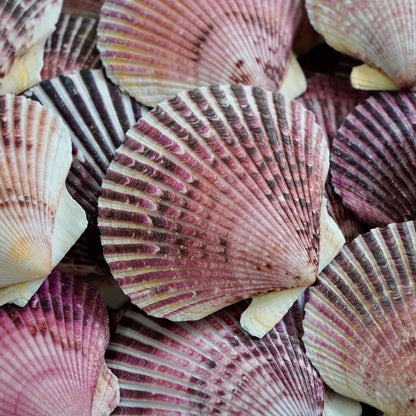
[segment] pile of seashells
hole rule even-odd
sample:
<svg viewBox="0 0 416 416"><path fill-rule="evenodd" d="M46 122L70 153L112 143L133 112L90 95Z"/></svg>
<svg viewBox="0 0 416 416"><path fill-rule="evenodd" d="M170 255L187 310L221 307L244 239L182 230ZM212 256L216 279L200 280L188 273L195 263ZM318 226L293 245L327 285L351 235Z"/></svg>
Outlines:
<svg viewBox="0 0 416 416"><path fill-rule="evenodd" d="M416 168L416 23L416 1L371 1L357 0L0 0L0 416L217 415L276 416L416 416Z"/></svg>

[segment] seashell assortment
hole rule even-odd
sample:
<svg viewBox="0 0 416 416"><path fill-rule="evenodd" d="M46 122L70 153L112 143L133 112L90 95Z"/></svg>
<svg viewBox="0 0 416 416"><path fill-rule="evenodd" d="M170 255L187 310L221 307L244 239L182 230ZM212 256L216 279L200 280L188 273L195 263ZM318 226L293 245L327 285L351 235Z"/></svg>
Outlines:
<svg viewBox="0 0 416 416"><path fill-rule="evenodd" d="M373 89L414 89L415 5L413 1L251 0L155 0L0 0L0 265L0 416L153 414L164 415L222 415L415 416L414 393L415 227L413 211L415 104L413 91L375 93Z"/></svg>
<svg viewBox="0 0 416 416"><path fill-rule="evenodd" d="M62 275L54 270L23 309L13 305L3 305L0 310L0 414L20 416L85 416L100 416L109 415L116 406L119 400L118 380L107 367L104 360L104 355L109 339L108 315L104 302L92 288L70 275Z"/></svg>
<svg viewBox="0 0 416 416"><path fill-rule="evenodd" d="M98 31L98 46L107 75L118 85L145 105L152 107L164 100L173 98L178 92L212 84L226 84L237 83L262 87L274 91L281 90L293 97L302 93L306 87L305 78L292 51L293 41L304 11L300 0L277 1L273 0L236 0L232 2L221 0L190 0L179 2L172 0L106 0L101 10Z"/></svg>

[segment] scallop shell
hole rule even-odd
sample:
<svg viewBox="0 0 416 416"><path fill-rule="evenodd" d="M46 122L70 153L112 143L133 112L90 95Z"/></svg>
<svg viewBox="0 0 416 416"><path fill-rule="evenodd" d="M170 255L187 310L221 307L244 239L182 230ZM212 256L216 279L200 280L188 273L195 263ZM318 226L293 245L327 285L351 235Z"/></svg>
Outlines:
<svg viewBox="0 0 416 416"><path fill-rule="evenodd" d="M67 180L68 190L74 198L86 211L89 222L87 233L79 243L63 260L59 268L65 271L74 271L83 276L102 294L108 305L114 308L120 307L126 300L111 275L104 259L97 224L97 208L98 198L101 193L101 182L118 146L125 140L125 131L138 120L145 109L107 80L102 70L84 70L79 73L68 76L62 76L41 83L25 93L30 97L39 101L61 116L70 133L73 150L73 160Z"/></svg>
<svg viewBox="0 0 416 416"><path fill-rule="evenodd" d="M110 342L106 355L107 364L118 378L120 386L120 406L115 410L114 415L148 414L167 415L229 415L268 416L321 415L323 407L323 384L296 341L273 330L262 340L253 339L240 328L238 318L242 310L241 305L235 305L202 320L188 323L174 323L164 320L156 320L146 316L136 307L132 306L125 314Z"/></svg>
<svg viewBox="0 0 416 416"><path fill-rule="evenodd" d="M0 414L11 416L108 416L119 402L119 389L117 379L106 366L104 359L104 353L109 340L108 315L104 302L91 287L69 275L62 275L54 270L24 308L19 308L14 305L6 305L0 308L0 348L2 352L0 356Z"/></svg>
<svg viewBox="0 0 416 416"><path fill-rule="evenodd" d="M328 150L322 129L314 122L313 114L305 110L300 104L259 88L239 86L211 86L179 94L175 99L163 102L143 118L128 132L126 141L118 150L103 182L103 193L99 200L99 224L105 256L115 277L133 302L152 315L177 320L198 319L239 300L274 290L308 286L316 279L319 259L320 218L323 188L328 168Z"/></svg>
<svg viewBox="0 0 416 416"><path fill-rule="evenodd" d="M43 63L43 51L46 40L53 31L58 20L63 0L2 0L0 8L0 94L13 93L19 93L34 85L40 81L40 73Z"/></svg>
<svg viewBox="0 0 416 416"><path fill-rule="evenodd" d="M149 0L107 0L102 7L98 29L98 48L108 76L124 90L146 105L152 107L163 100L172 98L179 92L202 86L236 83L261 87L275 91L280 88L292 96L298 96L306 86L303 73L290 48L302 15L301 0L280 1L266 0L261 2L250 0L238 0L231 2L220 0L207 1L197 0L179 2L168 0L159 1ZM289 79L288 83L283 86L283 79Z"/></svg>
<svg viewBox="0 0 416 416"><path fill-rule="evenodd" d="M355 87L371 89L407 89L416 86L416 42L414 27L416 23L416 1L386 0L374 2L363 0L340 1L336 0L306 0L306 6L311 23L318 32L322 34L328 44L337 50L364 62L368 64L352 72L351 79Z"/></svg>
<svg viewBox="0 0 416 416"><path fill-rule="evenodd" d="M303 339L308 356L326 383L338 393L373 406L392 416L416 415L414 372L416 361L415 341L416 337L416 289L415 285L416 267L416 231L414 222L407 222L374 229L368 233L356 238L350 245L345 246L331 264L319 275L318 284L311 289L310 298L305 307L304 332Z"/></svg>
<svg viewBox="0 0 416 416"><path fill-rule="evenodd" d="M371 97L358 106L346 119L333 143L331 158L331 179L334 189L341 197L345 206L352 210L362 221L374 226L384 226L393 222L401 222L416 218L415 184L416 180L416 150L414 126L416 122L416 93L384 92Z"/></svg>
<svg viewBox="0 0 416 416"><path fill-rule="evenodd" d="M0 229L2 240L0 247L0 304L15 302L21 306L25 304L54 267L62 258L86 228L87 224L84 211L71 197L65 187L65 182L71 161L71 147L69 134L59 117L55 116L50 110L36 102L23 97L4 95L0 97L0 116L2 121L0 127L0 208L1 212Z"/></svg>
<svg viewBox="0 0 416 416"><path fill-rule="evenodd" d="M78 72L83 69L96 69L100 67L101 63L98 51L96 47L96 28L98 24L98 19L83 17L78 17L63 13L58 21L56 29L46 42L44 53L44 63L41 74L41 80L49 80L60 75L67 75Z"/></svg>

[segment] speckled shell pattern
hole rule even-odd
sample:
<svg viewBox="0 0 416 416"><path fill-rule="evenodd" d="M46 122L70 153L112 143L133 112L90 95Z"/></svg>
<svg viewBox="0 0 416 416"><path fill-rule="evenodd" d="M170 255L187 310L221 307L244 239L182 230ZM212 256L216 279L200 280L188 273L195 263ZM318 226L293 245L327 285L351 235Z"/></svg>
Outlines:
<svg viewBox="0 0 416 416"><path fill-rule="evenodd" d="M62 275L54 270L24 308L19 308L14 305L7 305L0 307L0 414L11 416L108 416L117 405L119 400L119 388L117 379L105 365L104 354L109 340L108 317L107 310L102 299L91 287L69 275Z"/></svg>
<svg viewBox="0 0 416 416"><path fill-rule="evenodd" d="M415 285L416 269L416 234L414 222L406 222L375 229L358 237L350 244L345 246L338 255L318 277L318 284L311 289L310 298L305 307L304 332L303 339L309 359L327 384L337 392L375 407L392 416L408 416L416 414L414 372L416 358L414 345L416 337L416 289Z"/></svg>
<svg viewBox="0 0 416 416"><path fill-rule="evenodd" d="M68 75L78 72L83 69L97 69L101 67L101 63L98 51L96 47L96 28L98 24L98 19L85 17L73 16L69 14L62 13L53 33L48 39L45 45L44 54L44 61L41 73L41 80L50 80L60 75Z"/></svg>
<svg viewBox="0 0 416 416"><path fill-rule="evenodd" d="M113 274L132 301L150 314L175 320L198 319L237 301L262 293L283 288L308 286L316 279L319 257L319 228L323 188L328 168L328 149L323 131L315 122L314 115L298 103L259 88L238 86L212 86L189 91L161 104L147 114L128 132L126 141L118 150L103 182L103 193L99 201L99 224L105 256Z"/></svg>
<svg viewBox="0 0 416 416"><path fill-rule="evenodd" d="M285 72L294 36L303 13L300 0L264 0L260 2L251 0L238 0L231 2L223 0L189 0L180 2L169 0L122 0L107 0L101 10L98 31L98 46L107 75L118 85L141 102L152 107L165 99L173 98L178 92L202 86L237 83L262 87L276 92Z"/></svg>
<svg viewBox="0 0 416 416"><path fill-rule="evenodd" d="M20 93L35 83L36 79L31 73L26 73L26 70L39 73L42 66L42 49L47 38L53 31L59 16L62 4L62 0L3 0L0 5L0 20L2 23L0 29L0 93ZM39 58L30 57L30 68L23 69L24 65L18 63L27 54L32 54L34 49L39 51ZM17 72L16 77L21 79L19 81L11 82L4 80L12 72ZM34 60L38 60L38 64L34 65ZM20 72L25 74L20 76Z"/></svg>
<svg viewBox="0 0 416 416"><path fill-rule="evenodd" d="M412 0L408 1L398 0L384 0L370 2L366 0L339 1L335 0L306 0L306 6L310 20L315 29L324 36L327 43L340 52L350 55L378 69L394 81L398 88L411 88L416 85L416 36L414 30L416 22L416 2Z"/></svg>
<svg viewBox="0 0 416 416"><path fill-rule="evenodd" d="M323 383L307 359L296 340L272 330L261 340L250 337L240 326L238 322L242 310L241 305L237 304L199 321L184 323L175 323L165 320L158 320L148 317L135 306L129 308L111 339L106 355L106 362L120 382L120 405L114 411L113 415L208 415L269 416L322 415L323 403Z"/></svg>
<svg viewBox="0 0 416 416"><path fill-rule="evenodd" d="M61 116L71 135L73 154L71 167L66 182L69 191L74 198L85 210L89 219L88 229L77 243L78 247L73 247L58 267L65 271L75 271L89 281L103 296L110 307L120 307L125 299L113 278L104 259L97 224L97 208L98 198L101 193L101 182L118 146L125 140L125 133L141 116L143 107L121 91L105 77L103 70L83 70L76 74L58 77L41 83L27 92L28 96L41 102ZM78 267L73 266L77 263Z"/></svg>
<svg viewBox="0 0 416 416"><path fill-rule="evenodd" d="M0 249L0 262L1 288L29 280L44 279L76 240L86 227L85 214L69 195L65 187L65 181L71 162L71 146L69 134L61 119L50 110L36 102L21 96L3 95L0 99L0 210L1 214L0 227L1 240ZM65 207L69 209L63 222L59 214Z"/></svg>
<svg viewBox="0 0 416 416"><path fill-rule="evenodd" d="M346 119L333 142L331 157L331 181L335 191L341 196L344 205L353 211L360 220L373 226L384 226L390 223L416 219L415 185L416 181L416 135L415 131L416 115L416 94L411 92L384 92L373 95L357 106Z"/></svg>

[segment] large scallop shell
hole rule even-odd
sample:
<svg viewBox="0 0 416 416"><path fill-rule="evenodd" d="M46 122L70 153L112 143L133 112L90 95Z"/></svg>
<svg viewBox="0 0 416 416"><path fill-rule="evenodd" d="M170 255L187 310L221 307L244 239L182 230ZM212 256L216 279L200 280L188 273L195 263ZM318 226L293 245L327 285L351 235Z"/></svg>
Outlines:
<svg viewBox="0 0 416 416"><path fill-rule="evenodd" d="M37 292L23 309L12 305L6 305L0 308L0 414L10 416L108 416L117 405L119 400L119 389L117 379L106 366L104 359L104 353L109 340L108 315L104 302L92 288L69 275L61 275L54 270Z"/></svg>
<svg viewBox="0 0 416 416"><path fill-rule="evenodd" d="M152 319L133 306L126 312L110 342L106 355L107 365L119 379L120 389L120 404L113 415L151 414L164 415L197 415L296 416L322 415L324 390L323 385L296 340L272 330L261 340L251 338L237 323L243 306L237 304L199 321L184 323L173 323L169 321Z"/></svg>
<svg viewBox="0 0 416 416"><path fill-rule="evenodd" d="M328 167L328 150L322 129L315 123L313 114L305 110L300 104L259 88L238 86L211 86L179 94L175 99L163 102L143 118L127 134L126 142L119 148L103 182L103 194L99 200L99 225L106 259L122 288L136 304L152 315L177 320L198 319L239 300L274 290L305 287L314 282L318 271L322 194Z"/></svg>
<svg viewBox="0 0 416 416"><path fill-rule="evenodd" d="M29 97L37 100L60 115L68 129L72 140L73 156L72 164L67 179L67 184L69 191L76 201L85 209L89 222L88 229L80 241L78 247L74 247L63 260L59 268L66 271L74 272L85 277L103 296L110 307L118 309L126 300L111 275L104 259L97 224L97 206L98 198L101 193L101 182L118 146L125 140L125 133L141 116L143 107L122 92L106 78L102 70L84 70L79 73L55 78L41 83L26 93Z"/></svg>
<svg viewBox="0 0 416 416"><path fill-rule="evenodd" d="M257 86L276 91L281 88L291 96L298 96L306 86L304 76L291 50L294 36L302 15L301 0L265 0L261 2L250 0L237 0L232 2L221 0L189 0L180 2L169 0L107 0L102 7L98 29L98 47L108 76L122 88L145 105L153 106L165 99L173 98L178 92L201 86L236 83ZM283 87L283 79L290 80Z"/></svg>
<svg viewBox="0 0 416 416"><path fill-rule="evenodd" d="M353 85L360 88L375 89L397 89L412 88L416 86L416 37L414 29L416 22L416 2L412 0L407 1L397 0L382 0L370 2L366 0L341 1L337 0L306 0L306 7L312 24L318 32L323 35L327 43L337 50L367 63L351 73L351 78Z"/></svg>
<svg viewBox="0 0 416 416"><path fill-rule="evenodd" d="M20 305L25 304L54 267L71 247L86 228L87 224L84 211L72 198L65 187L65 181L71 162L71 144L69 134L61 119L50 110L36 102L23 97L4 95L0 97L0 233L1 237L0 252L0 303L15 302Z"/></svg>
<svg viewBox="0 0 416 416"><path fill-rule="evenodd" d="M44 53L44 64L42 68L41 75L41 80L49 80L60 75L67 75L78 72L83 69L96 69L100 67L101 63L96 45L96 28L98 23L98 19L73 16L69 14L62 13L58 22L56 29L48 39L45 46Z"/></svg>
<svg viewBox="0 0 416 416"><path fill-rule="evenodd" d="M416 200L415 196L416 170L416 136L414 127L416 122L416 94L411 92L383 92L368 98L354 110L346 119L333 142L331 157L331 179L334 189L342 197L343 203L357 215L362 221L374 226L384 226L390 223L416 219Z"/></svg>
<svg viewBox="0 0 416 416"><path fill-rule="evenodd" d="M0 94L13 93L19 93L34 85L40 81L40 73L43 63L43 52L46 40L53 31L58 20L63 0L2 0L0 6Z"/></svg>
<svg viewBox="0 0 416 416"><path fill-rule="evenodd" d="M351 244L344 247L339 254L319 276L318 285L311 288L309 300L305 307L304 332L303 339L308 356L326 383L334 390L344 395L369 404L381 410L390 416L408 416L416 414L415 396L416 392L415 376L416 354L415 344L416 334L416 250L416 231L414 222L392 224L383 229L377 228L355 239Z"/></svg>

